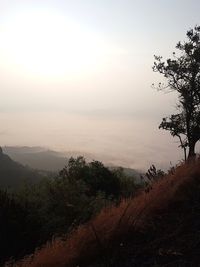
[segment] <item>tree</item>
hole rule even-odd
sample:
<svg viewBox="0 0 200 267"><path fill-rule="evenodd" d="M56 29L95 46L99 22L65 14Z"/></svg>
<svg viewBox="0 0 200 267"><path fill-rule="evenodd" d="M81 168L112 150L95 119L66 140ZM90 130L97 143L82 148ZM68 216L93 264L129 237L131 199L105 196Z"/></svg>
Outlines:
<svg viewBox="0 0 200 267"><path fill-rule="evenodd" d="M166 84L160 82L157 89L164 90L176 91L178 95L177 113L163 119L159 127L159 128L170 131L171 135L179 138L180 143L180 147L184 149L185 159L193 158L195 155L195 145L200 139L200 26L197 26L193 29L187 30L187 41L181 43L179 41L175 48L178 49L178 55L173 51L173 59L169 58L164 62L161 56L155 56L155 61L153 67L153 71L162 74L167 81ZM188 148L188 156L186 156L187 150Z"/></svg>
<svg viewBox="0 0 200 267"><path fill-rule="evenodd" d="M79 180L84 182L87 188L87 192L88 196L94 196L99 192L104 192L106 196L111 196L118 197L120 193L120 184L119 177L115 174L117 173L113 172L106 167L102 163L98 161L94 161L87 163L83 157L77 157L76 159L74 158L70 158L67 164L63 170L61 170L60 175L63 179L68 179L71 181L75 180Z"/></svg>

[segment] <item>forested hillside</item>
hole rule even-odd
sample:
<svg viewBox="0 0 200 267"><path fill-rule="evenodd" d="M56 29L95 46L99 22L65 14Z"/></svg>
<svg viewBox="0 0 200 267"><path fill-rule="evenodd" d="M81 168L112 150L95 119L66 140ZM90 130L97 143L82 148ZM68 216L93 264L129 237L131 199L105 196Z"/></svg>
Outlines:
<svg viewBox="0 0 200 267"><path fill-rule="evenodd" d="M200 235L199 231L200 215L200 160L192 163L188 163L171 170L169 174L151 183L148 189L144 189L136 196L130 199L124 200L117 206L108 207L100 212L96 217L80 227L64 239L57 238L51 244L47 243L45 247L35 252L34 257L27 258L15 264L16 267L37 267L41 266L50 267L73 267L77 266L92 267L119 267L164 266L174 267L183 266L199 266L200 242Z"/></svg>
<svg viewBox="0 0 200 267"><path fill-rule="evenodd" d="M1 241L0 245L1 253L0 262L2 263L10 258L17 259L32 252L37 248L56 237L65 235L80 225L86 222L98 213L102 208L112 205L118 205L122 198L127 198L136 194L136 193L142 185L135 182L135 178L130 176L125 175L122 168L111 170L106 167L100 162L96 161L88 162L82 157L70 158L63 169L54 177L46 177L35 183L26 182L13 191L7 191L0 188L0 233ZM2 154L2 157L15 166L19 165L13 162L10 158Z"/></svg>
<svg viewBox="0 0 200 267"><path fill-rule="evenodd" d="M39 182L42 178L42 175L41 175L36 171L30 168L24 166L14 161L7 155L3 153L2 149L0 149L0 188L9 189L14 189L18 188L24 184L25 183L35 183Z"/></svg>

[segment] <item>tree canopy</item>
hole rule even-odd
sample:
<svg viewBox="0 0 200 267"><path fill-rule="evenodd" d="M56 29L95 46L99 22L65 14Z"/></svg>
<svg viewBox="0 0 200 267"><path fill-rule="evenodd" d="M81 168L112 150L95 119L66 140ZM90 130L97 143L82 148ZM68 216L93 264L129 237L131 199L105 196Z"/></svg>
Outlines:
<svg viewBox="0 0 200 267"><path fill-rule="evenodd" d="M179 138L180 142L180 147L184 149L185 158L190 158L195 156L195 145L200 139L200 26L197 26L189 30L186 35L187 40L183 42L179 42L176 46L178 53L173 52L173 57L163 61L162 56L155 56L155 61L153 67L153 71L161 74L167 82L158 84L158 90L167 90L176 91L178 95L177 113L163 119L159 127L159 128L170 131L171 135Z"/></svg>

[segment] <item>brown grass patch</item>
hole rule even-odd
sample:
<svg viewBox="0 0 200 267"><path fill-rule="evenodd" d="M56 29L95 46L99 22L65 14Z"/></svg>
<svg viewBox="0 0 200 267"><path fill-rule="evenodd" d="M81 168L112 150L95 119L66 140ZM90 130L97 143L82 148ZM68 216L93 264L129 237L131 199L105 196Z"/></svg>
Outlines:
<svg viewBox="0 0 200 267"><path fill-rule="evenodd" d="M31 256L29 256L21 261L14 264L15 267L63 267L68 267L81 266L85 263L90 262L98 256L108 252L111 247L118 242L135 231L145 229L151 222L151 220L156 213L167 209L171 201L185 197L182 193L193 180L200 177L200 161L198 160L197 162L183 165L176 168L175 173L166 176L154 183L151 190L146 194L144 190L136 198L121 201L120 205L116 207L114 206L103 209L100 214L86 224L81 226L73 232L65 240L57 238L50 243L48 243L42 248L38 250Z"/></svg>

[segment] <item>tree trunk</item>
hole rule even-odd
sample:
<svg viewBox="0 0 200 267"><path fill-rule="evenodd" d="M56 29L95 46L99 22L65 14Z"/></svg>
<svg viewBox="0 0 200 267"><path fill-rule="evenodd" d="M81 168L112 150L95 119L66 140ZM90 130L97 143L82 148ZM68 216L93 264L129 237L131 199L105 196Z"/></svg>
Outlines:
<svg viewBox="0 0 200 267"><path fill-rule="evenodd" d="M187 158L187 153L185 145L183 148L184 150L184 160L186 164Z"/></svg>
<svg viewBox="0 0 200 267"><path fill-rule="evenodd" d="M188 159L190 160L191 159L195 159L196 154L195 151L195 146L196 142L192 141L194 142L190 142L189 144L189 148Z"/></svg>

